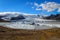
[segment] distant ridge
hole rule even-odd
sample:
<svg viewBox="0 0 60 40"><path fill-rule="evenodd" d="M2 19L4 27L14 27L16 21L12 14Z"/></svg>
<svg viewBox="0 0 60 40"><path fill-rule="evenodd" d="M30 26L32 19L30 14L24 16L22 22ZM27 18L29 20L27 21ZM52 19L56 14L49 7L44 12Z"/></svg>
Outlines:
<svg viewBox="0 0 60 40"><path fill-rule="evenodd" d="M59 20L60 22L60 14L56 14L56 15L51 14L50 16L44 17L44 19L48 19L55 20Z"/></svg>
<svg viewBox="0 0 60 40"><path fill-rule="evenodd" d="M30 14L18 12L0 12L0 21L4 21L2 22L6 21L17 20L19 20L27 18L27 17L32 18L37 18L38 16L37 14ZM39 16L40 17L40 14Z"/></svg>
<svg viewBox="0 0 60 40"><path fill-rule="evenodd" d="M27 13L17 12L0 12L0 16L2 16L0 18L3 17L3 19L6 18L16 17L20 15L21 16L26 16L24 17L29 16L31 17L32 15L32 17L35 16L37 16L37 14L31 14Z"/></svg>

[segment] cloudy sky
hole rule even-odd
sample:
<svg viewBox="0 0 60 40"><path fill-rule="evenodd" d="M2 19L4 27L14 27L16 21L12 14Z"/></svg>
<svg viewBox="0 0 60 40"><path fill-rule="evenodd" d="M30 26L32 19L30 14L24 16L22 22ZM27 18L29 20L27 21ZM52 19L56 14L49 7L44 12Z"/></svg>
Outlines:
<svg viewBox="0 0 60 40"><path fill-rule="evenodd" d="M36 14L45 15L56 14L60 13L60 0L0 0L0 12L19 12L31 14Z"/></svg>

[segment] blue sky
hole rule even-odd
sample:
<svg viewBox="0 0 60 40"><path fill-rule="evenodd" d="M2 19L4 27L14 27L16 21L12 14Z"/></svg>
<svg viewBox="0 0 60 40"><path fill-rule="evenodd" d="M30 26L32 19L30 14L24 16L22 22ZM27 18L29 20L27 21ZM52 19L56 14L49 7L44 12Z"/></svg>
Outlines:
<svg viewBox="0 0 60 40"><path fill-rule="evenodd" d="M46 4L50 2L55 2L56 4L60 4L60 0L0 0L0 12L22 12L22 13L41 14L42 15L42 14L50 15L50 14L57 14L57 13L60 13L60 11L59 12L57 11L58 9L60 10L59 8L60 8L60 5L59 5L59 7L56 8L57 9L52 11L47 9L47 8L46 9L42 8L43 6L41 6L41 9L43 9L43 10L39 10L40 9L36 10L37 7L38 7L39 5L41 5L41 4ZM36 6L35 4L37 4ZM49 11L48 13L47 11ZM38 6L37 5L38 5ZM39 7L40 8L40 7Z"/></svg>

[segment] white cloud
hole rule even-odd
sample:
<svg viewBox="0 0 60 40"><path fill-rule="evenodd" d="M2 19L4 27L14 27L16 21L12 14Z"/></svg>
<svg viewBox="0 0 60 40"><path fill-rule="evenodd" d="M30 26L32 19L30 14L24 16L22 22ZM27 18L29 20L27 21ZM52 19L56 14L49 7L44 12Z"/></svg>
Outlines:
<svg viewBox="0 0 60 40"><path fill-rule="evenodd" d="M41 10L41 8L36 8L36 10Z"/></svg>
<svg viewBox="0 0 60 40"><path fill-rule="evenodd" d="M34 2L34 4L37 8L40 7L40 4Z"/></svg>
<svg viewBox="0 0 60 40"><path fill-rule="evenodd" d="M34 7L31 8L34 9Z"/></svg>
<svg viewBox="0 0 60 40"><path fill-rule="evenodd" d="M36 14L27 13L17 12L0 12L0 15L3 16L7 14L12 14L17 15L21 14L22 15L38 15Z"/></svg>
<svg viewBox="0 0 60 40"><path fill-rule="evenodd" d="M34 5L37 6L39 6L37 2L36 4L34 1Z"/></svg>
<svg viewBox="0 0 60 40"><path fill-rule="evenodd" d="M21 12L0 12L1 17L2 16L8 14L16 14L16 15L20 13Z"/></svg>
<svg viewBox="0 0 60 40"><path fill-rule="evenodd" d="M59 9L56 11L60 12L60 4L53 2L45 2L47 3L37 4L39 3L34 3L34 5L35 5L37 10L46 10L48 12L55 11L53 10ZM41 8L40 9L40 7L41 7Z"/></svg>
<svg viewBox="0 0 60 40"><path fill-rule="evenodd" d="M58 12L60 12L60 8L59 7Z"/></svg>

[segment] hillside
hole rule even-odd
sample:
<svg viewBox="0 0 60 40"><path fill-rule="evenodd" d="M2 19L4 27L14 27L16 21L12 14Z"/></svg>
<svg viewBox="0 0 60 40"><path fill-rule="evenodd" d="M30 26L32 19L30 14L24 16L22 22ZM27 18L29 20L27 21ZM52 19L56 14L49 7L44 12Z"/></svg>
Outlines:
<svg viewBox="0 0 60 40"><path fill-rule="evenodd" d="M13 29L7 28L0 26L0 40L60 40L60 28L56 28L43 30L27 30L17 29Z"/></svg>
<svg viewBox="0 0 60 40"><path fill-rule="evenodd" d="M0 22L11 22L6 20L1 19L0 18Z"/></svg>
<svg viewBox="0 0 60 40"><path fill-rule="evenodd" d="M51 14L50 16L45 17L45 19L57 20L60 20L60 14L56 14L56 15Z"/></svg>

